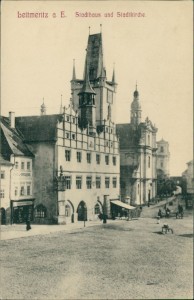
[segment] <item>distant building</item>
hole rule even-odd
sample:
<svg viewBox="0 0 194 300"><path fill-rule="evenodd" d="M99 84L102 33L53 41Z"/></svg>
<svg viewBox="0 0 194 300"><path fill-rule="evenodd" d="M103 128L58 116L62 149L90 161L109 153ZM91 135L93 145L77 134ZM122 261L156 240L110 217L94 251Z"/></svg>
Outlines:
<svg viewBox="0 0 194 300"><path fill-rule="evenodd" d="M141 119L141 105L139 99L139 93L136 86L136 88L131 106L131 122L126 124L117 124L117 130L120 140L120 174L121 198L124 200L129 198L132 205L141 205L150 201L156 194L156 182L157 178L156 171L156 152L157 148L156 143L156 137L157 129L147 117L143 123Z"/></svg>
<svg viewBox="0 0 194 300"><path fill-rule="evenodd" d="M162 175L168 177L170 176L169 167L170 156L169 147L169 143L163 139L162 139L156 143L157 145L157 173L158 175Z"/></svg>
<svg viewBox="0 0 194 300"><path fill-rule="evenodd" d="M193 169L194 161L192 160L187 163L187 168L182 174L183 181L184 179L186 183L186 192L189 194L193 194L194 196L194 176Z"/></svg>

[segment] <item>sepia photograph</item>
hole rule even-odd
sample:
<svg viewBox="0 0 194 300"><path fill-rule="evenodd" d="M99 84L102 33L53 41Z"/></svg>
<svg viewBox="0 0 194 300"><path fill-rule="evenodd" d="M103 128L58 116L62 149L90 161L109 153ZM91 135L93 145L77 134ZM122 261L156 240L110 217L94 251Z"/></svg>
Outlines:
<svg viewBox="0 0 194 300"><path fill-rule="evenodd" d="M84 299L193 299L193 216L194 198L193 147L193 1L123 1L115 0L105 1L3 0L1 4L1 91L0 124L0 232L1 245L0 260L0 299L59 300Z"/></svg>

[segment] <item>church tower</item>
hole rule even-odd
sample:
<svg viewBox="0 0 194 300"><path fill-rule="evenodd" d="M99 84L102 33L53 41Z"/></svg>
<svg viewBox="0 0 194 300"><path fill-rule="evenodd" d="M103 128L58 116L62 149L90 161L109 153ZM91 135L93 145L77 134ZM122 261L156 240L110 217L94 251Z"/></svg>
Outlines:
<svg viewBox="0 0 194 300"><path fill-rule="evenodd" d="M77 79L75 74L75 64L73 67L73 74L71 82L72 103L75 111L78 111L79 116L80 115L79 111L81 108L79 101L80 101L80 92L83 91L84 86L87 78L88 81L87 86L90 84L90 86L95 93L95 107L96 105L95 114L96 126L102 128L105 120L110 120L115 123L116 111L115 107L116 91L117 84L115 81L115 73L113 70L113 78L109 81L107 80L106 71L104 64L104 58L102 40L102 32L95 34L89 34L88 39L86 56L85 63L84 74L83 79ZM86 71L88 74L86 77Z"/></svg>
<svg viewBox="0 0 194 300"><path fill-rule="evenodd" d="M136 127L141 123L141 105L139 101L139 92L137 90L137 84L136 86L136 90L134 92L134 97L133 101L131 105L131 124Z"/></svg>
<svg viewBox="0 0 194 300"><path fill-rule="evenodd" d="M96 93L95 92L92 88L89 81L88 69L87 68L88 66L86 61L85 68L85 76L83 85L81 90L78 94L79 98L79 124L82 129L89 128L89 134L92 135L95 133L96 126L95 109L96 109L95 104L95 97Z"/></svg>

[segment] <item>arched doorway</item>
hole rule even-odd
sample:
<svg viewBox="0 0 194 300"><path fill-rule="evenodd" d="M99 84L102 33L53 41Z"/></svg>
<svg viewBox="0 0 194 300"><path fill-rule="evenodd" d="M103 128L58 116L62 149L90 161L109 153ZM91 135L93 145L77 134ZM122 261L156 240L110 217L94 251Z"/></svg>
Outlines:
<svg viewBox="0 0 194 300"><path fill-rule="evenodd" d="M6 212L4 208L1 208L1 216L0 214L1 221L1 225L5 225L6 223Z"/></svg>
<svg viewBox="0 0 194 300"><path fill-rule="evenodd" d="M81 201L78 206L77 210L78 216L78 221L87 221L87 207L84 201Z"/></svg>
<svg viewBox="0 0 194 300"><path fill-rule="evenodd" d="M67 200L67 205L66 203L65 210L66 222L70 223L74 223L74 207L71 201L69 200Z"/></svg>

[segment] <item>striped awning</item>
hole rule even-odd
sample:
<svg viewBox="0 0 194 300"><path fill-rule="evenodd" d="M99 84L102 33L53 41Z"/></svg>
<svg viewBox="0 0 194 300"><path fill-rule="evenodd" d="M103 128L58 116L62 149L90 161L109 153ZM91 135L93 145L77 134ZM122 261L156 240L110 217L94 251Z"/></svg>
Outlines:
<svg viewBox="0 0 194 300"><path fill-rule="evenodd" d="M120 201L121 200L113 200L110 202L118 206L125 208L129 210L135 209L136 207L130 205Z"/></svg>

